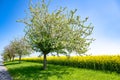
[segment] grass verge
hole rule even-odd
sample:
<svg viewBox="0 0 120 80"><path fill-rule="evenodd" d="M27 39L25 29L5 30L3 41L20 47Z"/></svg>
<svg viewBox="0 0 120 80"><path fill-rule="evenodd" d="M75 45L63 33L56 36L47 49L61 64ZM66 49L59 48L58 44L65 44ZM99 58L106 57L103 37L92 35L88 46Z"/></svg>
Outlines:
<svg viewBox="0 0 120 80"><path fill-rule="evenodd" d="M23 62L20 64L19 65L17 61L13 62L8 62L4 63L6 67L7 67L10 74L13 78L13 80L120 80L120 74L119 74L112 72L107 72L99 71L84 69L78 68L74 68L66 66L54 65L48 64L48 68L47 70L43 70L42 68L42 64L38 63L30 62Z"/></svg>

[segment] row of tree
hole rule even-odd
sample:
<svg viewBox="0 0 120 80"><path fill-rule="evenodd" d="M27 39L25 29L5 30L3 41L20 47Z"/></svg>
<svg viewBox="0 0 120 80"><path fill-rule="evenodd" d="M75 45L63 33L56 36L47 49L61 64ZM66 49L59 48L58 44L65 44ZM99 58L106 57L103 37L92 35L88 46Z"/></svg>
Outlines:
<svg viewBox="0 0 120 80"><path fill-rule="evenodd" d="M85 18L83 21L80 17L80 16L75 15L77 9L69 11L65 8L59 7L61 8L54 10L56 11L49 11L49 2L42 0L36 4L34 4L30 3L29 7L29 11L24 19L18 21L23 23L26 25L25 28L25 38L32 49L33 50L37 52L41 52L43 55L44 60L43 63L43 69L46 69L47 63L47 58L46 58L49 53L54 53L56 52L58 54L66 54L66 50L69 53L73 52L73 51L79 54L82 54L86 52L89 48L90 43L93 41L93 38L90 38L90 34L91 35L93 30L93 26L91 26L91 24L86 25L88 18ZM10 53L9 56L13 55L12 56L13 60L15 55L16 53L19 57L19 59L21 59L21 55L28 54L29 52L29 50L25 48L29 47L24 43L23 39L21 40L15 40L8 45L5 49L4 54L5 52L7 56L8 54L6 53ZM15 54L13 54L14 52ZM11 47L12 46L14 47ZM11 60L11 57L10 58Z"/></svg>
<svg viewBox="0 0 120 80"><path fill-rule="evenodd" d="M22 38L20 39L17 38L15 39L14 40L10 42L10 44L5 47L2 55L4 60L5 61L9 61L7 60L11 61L15 61L14 60L15 57L19 57L19 64L21 62L21 58L23 55L27 55L31 53L32 51L30 46L25 39L26 38Z"/></svg>

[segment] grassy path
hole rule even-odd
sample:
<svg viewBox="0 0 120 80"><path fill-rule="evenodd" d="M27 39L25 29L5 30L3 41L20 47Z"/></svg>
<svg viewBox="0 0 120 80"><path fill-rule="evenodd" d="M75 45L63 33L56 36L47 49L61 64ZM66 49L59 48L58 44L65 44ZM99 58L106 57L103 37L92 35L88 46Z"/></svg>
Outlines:
<svg viewBox="0 0 120 80"><path fill-rule="evenodd" d="M5 64L8 69L8 70L13 78L13 80L120 80L120 74L107 72L98 71L83 69L78 68L74 68L66 66L53 65L49 64L48 65L48 69L46 70L42 70L42 64L38 63L28 62L23 62L20 64L17 63L19 62L9 62L5 63Z"/></svg>

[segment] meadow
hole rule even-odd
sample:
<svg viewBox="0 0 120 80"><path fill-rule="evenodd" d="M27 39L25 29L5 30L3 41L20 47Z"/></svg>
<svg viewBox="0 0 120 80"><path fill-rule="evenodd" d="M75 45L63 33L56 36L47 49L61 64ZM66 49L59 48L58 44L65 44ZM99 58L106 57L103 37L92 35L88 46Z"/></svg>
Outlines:
<svg viewBox="0 0 120 80"><path fill-rule="evenodd" d="M6 62L4 63L6 67L7 67L9 72L13 78L13 80L102 80L120 80L120 56L79 56L67 57L63 56L59 57L53 56L48 56L47 59L47 70L43 70L42 66L43 60L43 58L41 57L23 58L22 57L22 62L21 64L17 63L20 61L17 61L19 59L15 59L17 60L12 62Z"/></svg>
<svg viewBox="0 0 120 80"><path fill-rule="evenodd" d="M114 72L106 72L102 71L94 70L87 69L77 68L66 66L62 66L58 65L48 64L47 68L48 66L48 69L47 70L43 70L42 68L42 64L37 62L38 63L32 62L28 62L22 61L21 65L20 63L19 65L18 61L13 61L15 62L8 62L4 63L13 79L14 80L120 80L120 74L118 74Z"/></svg>

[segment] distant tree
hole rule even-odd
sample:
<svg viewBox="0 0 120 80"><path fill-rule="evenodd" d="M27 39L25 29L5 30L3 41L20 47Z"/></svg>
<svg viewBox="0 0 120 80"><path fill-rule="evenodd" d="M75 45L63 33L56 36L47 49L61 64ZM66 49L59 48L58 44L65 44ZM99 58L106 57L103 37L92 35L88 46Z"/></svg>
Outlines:
<svg viewBox="0 0 120 80"><path fill-rule="evenodd" d="M47 63L46 55L50 53L55 52L58 54L60 53L64 53L65 55L66 51L65 53L66 49L70 54L73 50L74 51L79 54L82 54L86 52L87 51L90 44L93 40L93 38L90 38L91 33L92 35L93 27L92 28L91 24L87 25L85 25L88 19L89 18L85 18L85 20L81 20L80 16L76 16L75 14L77 10L76 9L72 11L67 11L66 8L63 8L57 9L54 11L53 12L49 11L48 4L49 6L49 1L46 5L46 2L43 0L41 1L34 5L35 4L30 4L29 9L30 12L26 15L28 16L23 19L18 21L25 23L23 24L27 25L25 27L25 31L26 35L25 36L27 40L32 47L32 49L36 51L37 52L42 52L43 56L44 54L43 68L46 69ZM31 15L28 15L29 14Z"/></svg>
<svg viewBox="0 0 120 80"><path fill-rule="evenodd" d="M4 59L7 60L8 60L8 57L10 61L13 60L14 60L15 55L14 50L15 49L13 49L11 44L7 45L4 49L3 55L2 53Z"/></svg>
<svg viewBox="0 0 120 80"><path fill-rule="evenodd" d="M14 52L17 54L15 55L19 57L19 63L21 63L21 58L23 55L27 55L31 53L31 51L32 51L30 46L28 44L24 38L20 38L22 39L15 39L11 42L12 44L12 48L13 46Z"/></svg>
<svg viewBox="0 0 120 80"><path fill-rule="evenodd" d="M15 51L14 46L12 43L12 41L9 45L10 52L12 61L14 61L15 55L16 55Z"/></svg>
<svg viewBox="0 0 120 80"><path fill-rule="evenodd" d="M4 61L8 61L9 59L8 55L6 55L8 54L3 52L1 55L3 60Z"/></svg>

